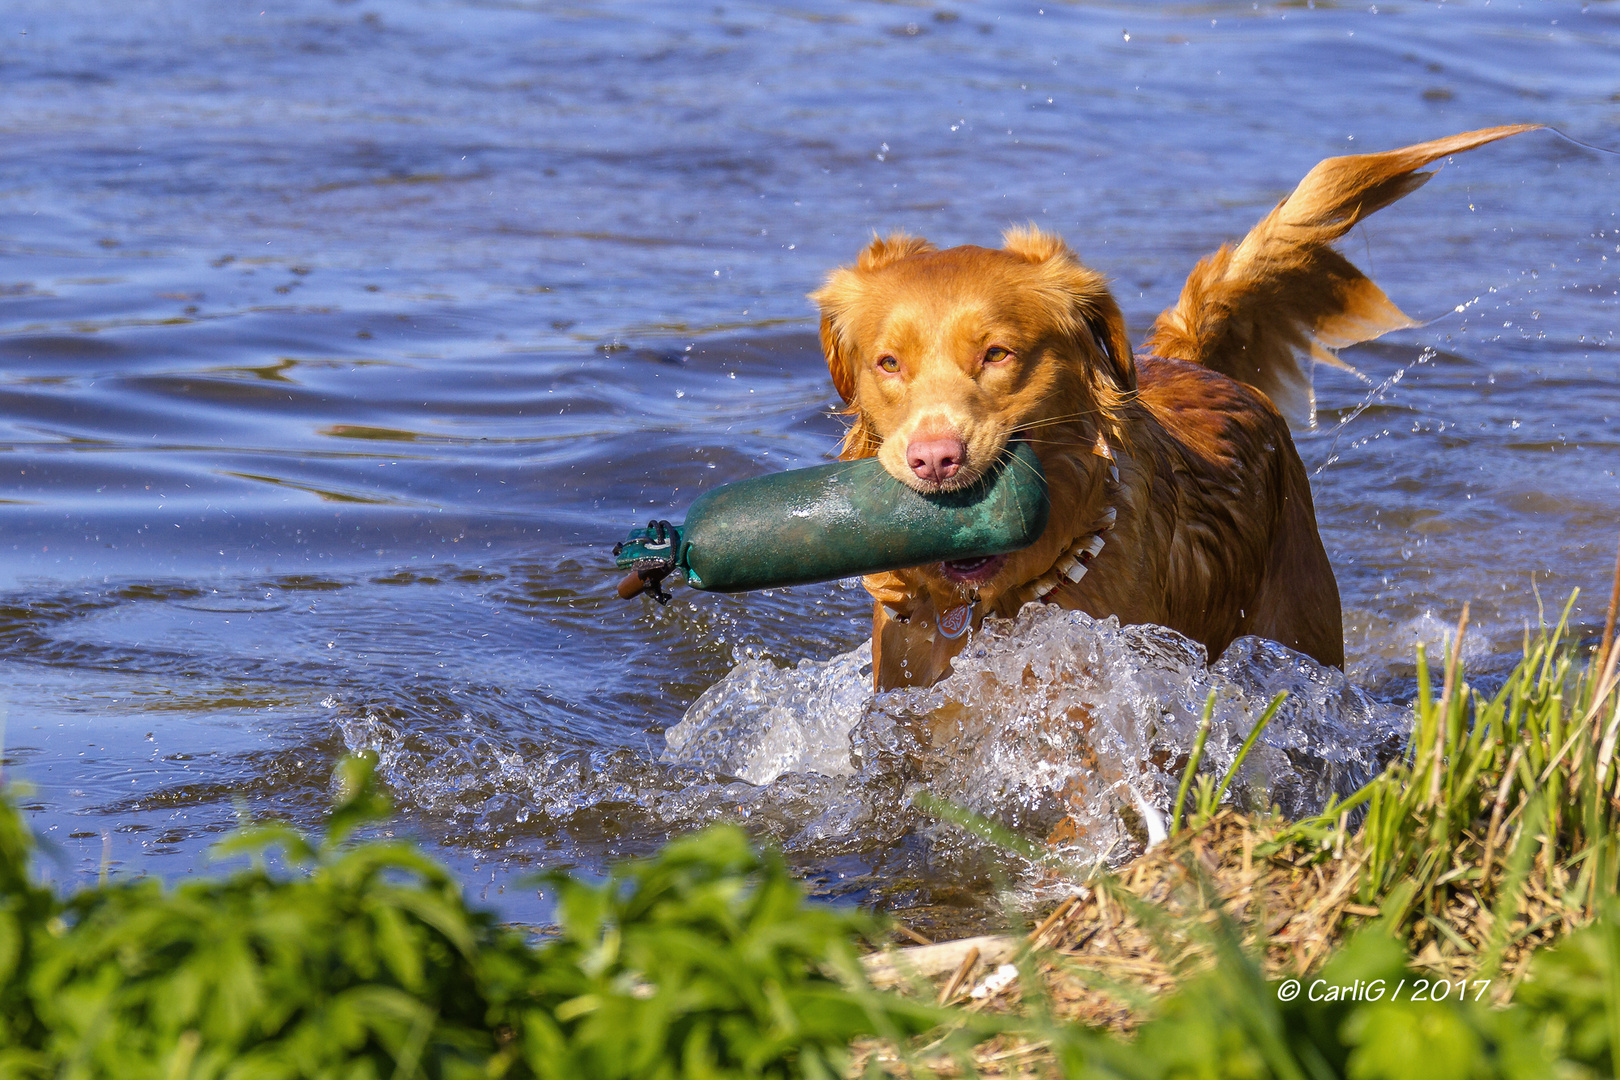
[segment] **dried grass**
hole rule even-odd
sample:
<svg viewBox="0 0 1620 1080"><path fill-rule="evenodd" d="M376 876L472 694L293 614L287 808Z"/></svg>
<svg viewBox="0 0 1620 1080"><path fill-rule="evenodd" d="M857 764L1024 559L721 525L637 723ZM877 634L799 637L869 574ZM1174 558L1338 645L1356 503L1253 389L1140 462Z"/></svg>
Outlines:
<svg viewBox="0 0 1620 1080"><path fill-rule="evenodd" d="M1536 950L1588 920L1585 905L1568 903L1569 872L1555 863L1552 876L1527 877L1498 958L1489 952L1497 919L1487 901L1493 890L1471 881L1451 892L1438 917L1413 918L1401 928L1395 906L1360 903L1355 897L1368 860L1357 833L1336 850L1298 841L1292 823L1273 818L1257 819L1229 809L1161 844L1114 873L1081 886L1027 936L975 940L972 951L953 950L954 942L894 951L879 969L881 981L972 1010L1025 1011L1027 987L1021 978L994 994L983 994L985 979L1022 948L1041 982L1038 1007L1055 1019L1127 1034L1155 1013L1154 1001L1215 962L1214 924L1225 918L1270 979L1313 973L1353 933L1379 920L1405 934L1415 968L1444 980L1473 979L1490 963L1494 999L1505 1003ZM969 1061L922 1046L908 1055L874 1044L866 1048L892 1076L1028 1078L1060 1075L1043 1041L1001 1035L974 1048ZM939 973L909 980L893 973L907 954L917 954L923 970ZM1485 884L1499 889L1509 868L1499 858ZM965 961L946 970L938 961L964 955Z"/></svg>

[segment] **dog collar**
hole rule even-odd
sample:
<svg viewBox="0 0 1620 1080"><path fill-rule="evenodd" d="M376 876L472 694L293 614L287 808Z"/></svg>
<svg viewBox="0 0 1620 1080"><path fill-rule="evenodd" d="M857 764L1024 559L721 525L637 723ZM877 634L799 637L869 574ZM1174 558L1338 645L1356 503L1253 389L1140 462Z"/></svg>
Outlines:
<svg viewBox="0 0 1620 1080"><path fill-rule="evenodd" d="M1104 534L1110 531L1117 519L1117 509L1112 506L1106 506L1102 515L1103 524L1095 530L1083 535L1059 558L1048 572L1035 580L1029 587L1032 599L1041 600L1066 581L1072 583L1079 583L1088 571L1090 564L1106 545Z"/></svg>

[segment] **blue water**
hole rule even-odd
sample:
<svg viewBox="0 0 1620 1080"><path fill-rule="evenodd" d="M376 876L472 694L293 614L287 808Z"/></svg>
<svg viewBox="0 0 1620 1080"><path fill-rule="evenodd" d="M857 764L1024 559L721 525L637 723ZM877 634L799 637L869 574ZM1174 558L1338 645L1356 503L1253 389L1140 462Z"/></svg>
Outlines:
<svg viewBox="0 0 1620 1080"><path fill-rule="evenodd" d="M364 718L450 776L542 769L538 785L393 778L402 819L510 912L530 910L518 873L542 864L594 868L700 819L654 820L637 806L690 779L657 763L664 728L750 649L792 661L846 650L864 634L865 594L840 584L738 599L683 595L668 609L613 599L606 547L627 529L717 483L823 459L840 431L805 294L877 229L904 228L943 243L993 243L1005 224L1034 219L1110 275L1138 338L1199 256L1243 232L1321 156L1391 147L1491 124L1540 120L1584 141L1620 148L1620 4L1595 3L1163 4L551 4L423 0L209 4L11 0L0 22L0 651L7 776L29 780L35 825L60 849L54 873L188 873L241 812L316 819L331 766ZM1617 160L1540 131L1456 158L1425 189L1356 230L1345 249L1407 312L1434 323L1346 353L1368 381L1320 372L1321 427L1299 439L1345 602L1351 675L1379 693L1404 693L1414 640L1431 640L1472 600L1477 665L1509 663L1526 621L1579 585L1578 627L1600 623L1620 515ZM905 876L912 899L952 895L961 883L891 836L796 852L803 872L827 891L872 897L876 880Z"/></svg>

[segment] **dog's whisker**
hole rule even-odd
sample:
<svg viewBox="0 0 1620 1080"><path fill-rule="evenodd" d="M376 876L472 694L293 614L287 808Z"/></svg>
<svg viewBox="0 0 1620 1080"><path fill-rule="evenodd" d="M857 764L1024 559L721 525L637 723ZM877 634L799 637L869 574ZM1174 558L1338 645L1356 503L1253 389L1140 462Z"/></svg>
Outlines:
<svg viewBox="0 0 1620 1080"><path fill-rule="evenodd" d="M1004 445L997 456L997 464L1004 459L1009 460L1013 463L1028 470L1031 475L1044 481L1044 474L1034 466L1018 457L1009 446Z"/></svg>
<svg viewBox="0 0 1620 1080"><path fill-rule="evenodd" d="M1034 446L1072 450L1076 449L1089 450L1092 444L1087 441L1077 441L1038 439L1023 440Z"/></svg>
<svg viewBox="0 0 1620 1080"><path fill-rule="evenodd" d="M1097 415L1101 410L1085 410L1085 411L1043 418L1016 425L1010 430L1017 431L1067 423Z"/></svg>
<svg viewBox="0 0 1620 1080"><path fill-rule="evenodd" d="M1042 423L1061 422L1093 415L1101 411L1097 409L1087 409L1077 411L1032 419L1028 423Z"/></svg>

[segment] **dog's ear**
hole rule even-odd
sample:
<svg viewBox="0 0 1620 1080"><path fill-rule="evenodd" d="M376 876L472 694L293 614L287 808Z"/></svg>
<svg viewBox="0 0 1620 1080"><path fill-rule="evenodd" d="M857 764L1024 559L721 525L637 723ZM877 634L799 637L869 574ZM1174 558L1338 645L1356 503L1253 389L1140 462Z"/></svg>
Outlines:
<svg viewBox="0 0 1620 1080"><path fill-rule="evenodd" d="M840 459L847 460L874 456L880 443L873 433L869 421L853 403L855 388L853 363L842 341L828 295L836 295L840 285L849 284L842 279L853 279L855 275L849 269L840 269L829 276L828 284L811 296L824 308L820 324L820 340L834 385L846 407L843 412L854 419L845 433L840 450Z"/></svg>
<svg viewBox="0 0 1620 1080"><path fill-rule="evenodd" d="M847 404L851 401L854 391L854 369L841 344L832 314L824 309L820 322L819 338L834 386L843 401Z"/></svg>
<svg viewBox="0 0 1620 1080"><path fill-rule="evenodd" d="M855 301L862 286L861 275L880 270L906 257L937 250L934 245L925 239L894 231L885 237L876 235L860 253L854 267L841 267L829 273L822 287L808 296L820 309L820 341L835 388L846 405L852 400L855 387L855 361L841 332L840 322Z"/></svg>
<svg viewBox="0 0 1620 1080"><path fill-rule="evenodd" d="M860 289L861 285L858 273L849 267L840 267L830 272L821 288L809 294L809 298L820 308L819 339L834 385L843 401L848 404L853 397L855 385L854 359L844 338L841 324Z"/></svg>
<svg viewBox="0 0 1620 1080"><path fill-rule="evenodd" d="M1086 324L1103 357L1112 381L1122 394L1134 391L1137 385L1137 372L1122 312L1110 292L1104 288L1099 297L1091 302L1089 312L1085 317Z"/></svg>
<svg viewBox="0 0 1620 1080"><path fill-rule="evenodd" d="M1061 237L1042 230L1031 221L1022 225L1009 226L1003 233L1003 250L1033 263L1039 264L1051 262L1055 260L1076 263L1073 254Z"/></svg>
<svg viewBox="0 0 1620 1080"><path fill-rule="evenodd" d="M1042 231L1032 223L1005 230L1003 250L1036 266L1042 274L1041 288L1060 310L1053 313L1068 324L1076 337L1084 336L1100 356L1103 373L1115 392L1123 394L1136 390L1136 369L1122 314L1103 275L1082 265L1060 236Z"/></svg>

